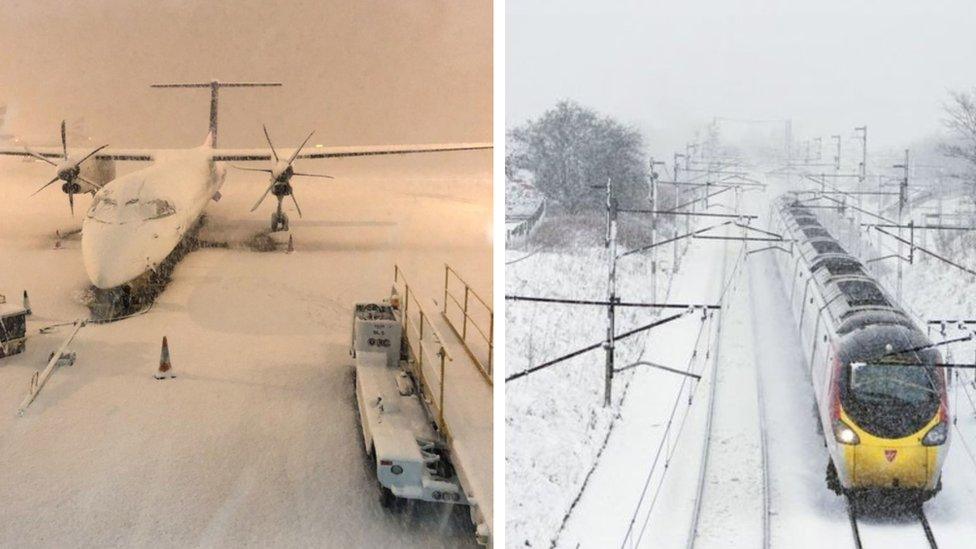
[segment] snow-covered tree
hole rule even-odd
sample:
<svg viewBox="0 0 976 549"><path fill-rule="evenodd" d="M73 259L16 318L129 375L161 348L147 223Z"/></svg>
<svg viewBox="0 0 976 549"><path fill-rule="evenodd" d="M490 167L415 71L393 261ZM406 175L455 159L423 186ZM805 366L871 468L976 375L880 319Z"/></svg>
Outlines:
<svg viewBox="0 0 976 549"><path fill-rule="evenodd" d="M976 174L976 87L969 91L950 91L950 101L944 105L945 118L944 123L951 133L951 139L942 145L942 152L952 158L963 160L970 169L970 174Z"/></svg>
<svg viewBox="0 0 976 549"><path fill-rule="evenodd" d="M605 204L605 193L592 187L605 185L608 177L612 179L620 206L647 205L648 187L648 172L643 154L644 142L640 131L571 101L562 101L536 119L530 120L509 132L505 172L513 173L519 170L531 172L535 187L549 199L571 213L600 208Z"/></svg>

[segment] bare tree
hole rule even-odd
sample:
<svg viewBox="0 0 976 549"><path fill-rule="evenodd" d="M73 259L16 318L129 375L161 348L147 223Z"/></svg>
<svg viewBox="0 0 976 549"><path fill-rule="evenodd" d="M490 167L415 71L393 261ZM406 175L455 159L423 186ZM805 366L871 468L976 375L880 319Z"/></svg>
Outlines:
<svg viewBox="0 0 976 549"><path fill-rule="evenodd" d="M941 149L946 156L963 160L968 164L972 171L976 171L976 87L971 91L950 91L950 101L943 106L946 117L943 122L952 134L952 139L942 144Z"/></svg>

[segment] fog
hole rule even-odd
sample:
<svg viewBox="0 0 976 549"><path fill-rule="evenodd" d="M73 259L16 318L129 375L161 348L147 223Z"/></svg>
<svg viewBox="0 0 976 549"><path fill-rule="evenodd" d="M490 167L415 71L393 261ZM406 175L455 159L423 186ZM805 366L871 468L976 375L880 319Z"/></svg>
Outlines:
<svg viewBox="0 0 976 549"><path fill-rule="evenodd" d="M567 97L636 125L644 131L650 146L663 156L682 149L695 130L714 116L744 119L793 119L793 135L799 139L837 134L852 137L854 125L868 124L871 148L903 146L940 130L941 108L949 90L976 87L976 33L976 2L961 0L935 2L822 0L815 2L778 2L757 0L665 2L606 2L544 0L533 2L508 2L506 18L506 122L509 127L535 116L560 99Z"/></svg>
<svg viewBox="0 0 976 549"><path fill-rule="evenodd" d="M298 0L279 2L249 0L132 2L128 0L59 1L5 0L0 13L0 103L10 105L5 130L31 141L54 142L61 119L84 120L86 131L94 140L122 147L196 146L206 135L209 103L207 90L151 90L148 84L161 81L256 80L284 82L284 88L221 91L220 136L222 146L264 146L260 123L266 122L280 146L295 146L309 130L317 130L316 144L339 145L491 140L492 105L492 3L479 0L415 2Z"/></svg>

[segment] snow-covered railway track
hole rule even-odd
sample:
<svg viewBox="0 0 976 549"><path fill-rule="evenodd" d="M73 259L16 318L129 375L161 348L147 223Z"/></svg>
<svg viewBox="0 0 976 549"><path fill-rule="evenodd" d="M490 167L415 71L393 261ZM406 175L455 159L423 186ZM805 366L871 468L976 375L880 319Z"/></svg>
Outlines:
<svg viewBox="0 0 976 549"><path fill-rule="evenodd" d="M908 533L905 529L892 525L866 525L860 522L860 515L855 497L846 497L847 509L855 549L864 549L864 540L874 537L880 533L879 529L888 529L896 528L900 546L906 546L911 541L904 534ZM916 516L924 534L925 541L930 549L939 549L931 525L920 503L911 512ZM868 543L871 547L890 546L890 539L879 540L875 543ZM885 532L889 534L896 532Z"/></svg>
<svg viewBox="0 0 976 549"><path fill-rule="evenodd" d="M755 366L755 373L760 446L762 490L762 549L769 549L771 542L771 520L769 458L766 413L766 405L763 387L762 368L760 362L755 355L757 348L753 347ZM750 272L746 274L749 293L750 317L752 321L753 334L758 333L758 324L757 306L755 298L754 276Z"/></svg>
<svg viewBox="0 0 976 549"><path fill-rule="evenodd" d="M715 352L711 359L711 368L709 373L710 383L708 394L708 406L704 429L705 435L701 450L701 455L691 522L687 545L689 549L694 548L699 536L703 504L705 500L705 495L711 455L710 448L714 436L713 423L714 423L718 367L721 357L723 327L725 324L734 276L744 258L744 254L741 249L737 257L729 275L729 243L725 242L722 249L722 265L720 279L723 285L720 298L722 314L720 314L715 334Z"/></svg>
<svg viewBox="0 0 976 549"><path fill-rule="evenodd" d="M705 438L702 447L702 451L690 532L687 545L688 549L692 549L695 545L698 535L700 519L709 459L709 452L713 433L712 428L715 404L717 366L720 358L722 327L724 323L724 314L720 315L715 337L716 343L715 355L712 359L712 367L710 373L710 382L705 430ZM727 270L727 243L723 248L722 271L721 280L726 280ZM725 303L723 298L723 313Z"/></svg>

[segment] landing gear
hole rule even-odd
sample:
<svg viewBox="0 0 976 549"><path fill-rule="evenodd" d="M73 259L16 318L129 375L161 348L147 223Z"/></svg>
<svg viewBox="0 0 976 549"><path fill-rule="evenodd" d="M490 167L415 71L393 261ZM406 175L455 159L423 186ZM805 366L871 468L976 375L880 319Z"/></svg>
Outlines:
<svg viewBox="0 0 976 549"><path fill-rule="evenodd" d="M274 212L271 217L271 232L285 231L289 231L289 220L287 214L280 212Z"/></svg>
<svg viewBox="0 0 976 549"><path fill-rule="evenodd" d="M271 232L285 231L289 231L289 218L282 210L282 201L285 195L278 196L276 192L277 202L278 202L276 211L271 215Z"/></svg>

